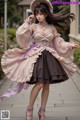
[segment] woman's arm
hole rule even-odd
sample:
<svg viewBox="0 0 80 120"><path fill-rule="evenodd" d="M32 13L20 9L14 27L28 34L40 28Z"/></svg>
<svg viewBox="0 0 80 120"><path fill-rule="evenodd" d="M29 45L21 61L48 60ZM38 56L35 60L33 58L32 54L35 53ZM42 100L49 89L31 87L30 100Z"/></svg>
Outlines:
<svg viewBox="0 0 80 120"><path fill-rule="evenodd" d="M17 29L16 33L16 37L17 41L21 48L29 48L32 43L32 37L34 25L34 24L35 23L31 24L30 16L29 15L28 19L26 19L22 25Z"/></svg>
<svg viewBox="0 0 80 120"><path fill-rule="evenodd" d="M58 33L56 28L55 27L53 28L54 32L54 36L53 45L59 54L65 57L70 56L72 53L73 55L73 53L76 47L77 49L78 45L78 44L68 42L64 41L64 40L61 36L60 38L60 34Z"/></svg>

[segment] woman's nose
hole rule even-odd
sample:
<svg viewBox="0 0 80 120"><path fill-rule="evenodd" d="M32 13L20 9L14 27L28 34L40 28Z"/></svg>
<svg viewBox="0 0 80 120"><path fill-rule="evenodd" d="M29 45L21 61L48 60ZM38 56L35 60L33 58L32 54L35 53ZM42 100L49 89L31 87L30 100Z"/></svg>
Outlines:
<svg viewBox="0 0 80 120"><path fill-rule="evenodd" d="M37 15L38 19L40 16L41 15Z"/></svg>

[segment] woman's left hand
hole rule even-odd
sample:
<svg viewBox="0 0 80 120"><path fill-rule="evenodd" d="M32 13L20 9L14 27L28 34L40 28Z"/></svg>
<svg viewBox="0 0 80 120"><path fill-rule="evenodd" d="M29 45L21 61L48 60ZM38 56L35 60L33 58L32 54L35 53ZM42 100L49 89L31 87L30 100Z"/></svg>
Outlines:
<svg viewBox="0 0 80 120"><path fill-rule="evenodd" d="M71 48L74 49L75 48L79 48L80 47L79 44L77 44L73 43L72 45L71 43Z"/></svg>

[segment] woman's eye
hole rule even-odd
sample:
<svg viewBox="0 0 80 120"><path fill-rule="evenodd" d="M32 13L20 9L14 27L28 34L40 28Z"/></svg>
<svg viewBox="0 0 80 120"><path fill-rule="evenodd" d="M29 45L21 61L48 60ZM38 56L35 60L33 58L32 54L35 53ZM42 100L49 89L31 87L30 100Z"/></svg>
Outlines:
<svg viewBox="0 0 80 120"><path fill-rule="evenodd" d="M42 15L42 13L39 14Z"/></svg>
<svg viewBox="0 0 80 120"><path fill-rule="evenodd" d="M36 13L36 16L40 15L44 15L41 13Z"/></svg>

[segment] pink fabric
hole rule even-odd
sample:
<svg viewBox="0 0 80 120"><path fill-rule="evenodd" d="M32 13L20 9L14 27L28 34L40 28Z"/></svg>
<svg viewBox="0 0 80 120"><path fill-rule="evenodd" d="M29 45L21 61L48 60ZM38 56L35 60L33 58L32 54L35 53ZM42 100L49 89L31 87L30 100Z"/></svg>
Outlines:
<svg viewBox="0 0 80 120"><path fill-rule="evenodd" d="M68 57L66 58L72 57L70 56L74 53L75 49L76 48L72 49L72 43L64 41L64 39L62 37L58 36L56 36L53 41L53 48L55 48L55 49L59 55L64 57L64 58Z"/></svg>
<svg viewBox="0 0 80 120"><path fill-rule="evenodd" d="M19 62L25 59L25 56L28 55L28 51L29 52L35 47L36 47L38 46L33 43L30 48L31 49L29 49L18 59L18 63Z"/></svg>
<svg viewBox="0 0 80 120"><path fill-rule="evenodd" d="M0 101L3 101L5 97L9 97L13 95L15 95L21 92L23 88L24 89L29 89L27 88L31 85L30 84L24 83L18 83L16 86L16 87L9 89L7 91L3 93L4 94L0 96ZM19 62L25 59L25 57L28 53L29 51L30 53L30 49L31 51L34 47L38 47L34 44L32 44L31 48L26 51L18 60L18 62Z"/></svg>

